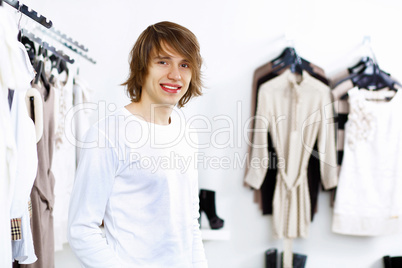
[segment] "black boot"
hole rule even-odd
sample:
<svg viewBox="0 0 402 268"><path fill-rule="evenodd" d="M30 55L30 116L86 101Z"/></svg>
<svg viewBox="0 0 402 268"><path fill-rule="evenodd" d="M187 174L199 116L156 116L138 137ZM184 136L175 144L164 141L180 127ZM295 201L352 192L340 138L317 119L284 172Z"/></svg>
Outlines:
<svg viewBox="0 0 402 268"><path fill-rule="evenodd" d="M275 248L269 248L265 253L265 268L277 268L277 249Z"/></svg>
<svg viewBox="0 0 402 268"><path fill-rule="evenodd" d="M216 192L208 190L202 189L201 188L199 196L200 202L200 220L201 218L201 212L204 211L209 221L210 227L212 229L218 229L222 228L224 224L224 220L220 218L216 215L215 200L215 193Z"/></svg>
<svg viewBox="0 0 402 268"><path fill-rule="evenodd" d="M384 267L387 268L398 268L402 267L402 257L400 256L396 257L384 256L383 259L384 263Z"/></svg>
<svg viewBox="0 0 402 268"><path fill-rule="evenodd" d="M294 253L296 254L293 254L293 267L296 268L304 268L306 263L307 257L306 255L298 254Z"/></svg>
<svg viewBox="0 0 402 268"><path fill-rule="evenodd" d="M293 263L293 268L304 268L306 263L307 257L308 256L300 254L294 253L293 254L293 260L292 265ZM281 254L281 268L283 268L283 251Z"/></svg>

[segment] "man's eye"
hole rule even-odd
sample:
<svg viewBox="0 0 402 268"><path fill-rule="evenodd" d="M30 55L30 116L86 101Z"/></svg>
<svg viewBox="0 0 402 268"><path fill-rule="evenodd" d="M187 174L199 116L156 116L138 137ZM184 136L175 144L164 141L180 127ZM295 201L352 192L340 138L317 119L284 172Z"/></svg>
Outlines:
<svg viewBox="0 0 402 268"><path fill-rule="evenodd" d="M189 64L181 64L181 67L188 68L189 68Z"/></svg>
<svg viewBox="0 0 402 268"><path fill-rule="evenodd" d="M158 64L161 64L164 65L168 63L165 61L159 61Z"/></svg>

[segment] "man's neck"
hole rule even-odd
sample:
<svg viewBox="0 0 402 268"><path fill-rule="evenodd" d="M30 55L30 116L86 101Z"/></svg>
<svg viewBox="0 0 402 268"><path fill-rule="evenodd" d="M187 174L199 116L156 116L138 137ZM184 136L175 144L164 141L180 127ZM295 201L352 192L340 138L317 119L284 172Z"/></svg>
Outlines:
<svg viewBox="0 0 402 268"><path fill-rule="evenodd" d="M174 107L173 105L153 104L147 103L143 101L138 102L133 102L124 107L134 115L141 117L144 120L148 122L160 125L166 125L170 124L170 116Z"/></svg>

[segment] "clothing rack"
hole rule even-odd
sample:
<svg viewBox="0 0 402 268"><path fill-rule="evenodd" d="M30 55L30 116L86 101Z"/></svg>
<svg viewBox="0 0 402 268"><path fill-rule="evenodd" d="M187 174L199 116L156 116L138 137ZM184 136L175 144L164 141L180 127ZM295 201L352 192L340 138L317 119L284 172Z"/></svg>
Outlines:
<svg viewBox="0 0 402 268"><path fill-rule="evenodd" d="M94 64L96 64L96 61L79 51L75 48L76 47L84 51L84 52L88 52L88 48L58 30L53 29L52 26L53 24L51 20L39 14L34 10L16 0L0 0L0 4L1 6L3 1L23 14L34 20L48 29L50 29L50 32L43 29L41 31L51 37L82 57ZM24 29L24 35L31 39L35 42L41 45L45 48L58 56L65 61L70 63L74 63L74 59L65 54L61 51L57 51L54 47L43 41L38 37ZM72 46L63 40L65 40L74 45L75 47Z"/></svg>
<svg viewBox="0 0 402 268"><path fill-rule="evenodd" d="M88 48L87 48L83 45L78 43L78 42L74 40L70 37L69 37L65 34L61 32L60 31L53 28L51 28L50 31L61 38L66 40L75 46L79 48L85 52L88 52Z"/></svg>
<svg viewBox="0 0 402 268"><path fill-rule="evenodd" d="M96 64L96 61L84 54L80 51L79 51L75 48L68 44L64 42L65 43L61 43L65 46L71 50L76 53L90 62L94 64Z"/></svg>
<svg viewBox="0 0 402 268"><path fill-rule="evenodd" d="M45 17L41 15L40 15L34 10L30 8L24 4L20 4L20 2L15 0L3 0L3 1L11 6L16 9L23 14L24 14L35 21L47 28L51 28L53 24L51 20L49 20Z"/></svg>
<svg viewBox="0 0 402 268"><path fill-rule="evenodd" d="M37 43L43 47L44 48L61 58L63 60L72 64L75 62L74 59L70 58L69 56L65 54L61 51L57 51L56 48L43 41L38 37L24 29L22 29L22 35L26 36L27 37L32 41Z"/></svg>
<svg viewBox="0 0 402 268"><path fill-rule="evenodd" d="M77 41L73 41L72 38L68 37L64 34L57 30L58 34L55 34L55 30L54 32L51 28L51 31L48 31L44 29L39 29L41 32L52 38L63 45L79 55L84 58L90 62L94 64L96 64L96 61L75 48L63 40L62 41L61 35L62 35L66 36L62 39L68 40L65 38L69 38L71 40L70 43L74 43L78 44L78 42ZM80 48L85 51L87 51L89 50L82 45L79 45Z"/></svg>

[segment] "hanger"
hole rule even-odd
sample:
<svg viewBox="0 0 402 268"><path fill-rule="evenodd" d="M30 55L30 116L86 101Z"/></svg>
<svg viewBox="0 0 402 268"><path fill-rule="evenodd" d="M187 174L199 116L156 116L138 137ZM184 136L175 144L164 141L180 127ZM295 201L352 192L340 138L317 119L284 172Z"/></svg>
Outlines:
<svg viewBox="0 0 402 268"><path fill-rule="evenodd" d="M36 51L35 47L34 42L29 39L29 38L25 36L21 36L21 43L24 45L30 60L31 64L34 65L34 61L36 56Z"/></svg>
<svg viewBox="0 0 402 268"><path fill-rule="evenodd" d="M350 74L358 73L368 65L372 64L373 62L373 60L369 57L363 57L358 63L351 67L347 68L347 69Z"/></svg>
<svg viewBox="0 0 402 268"><path fill-rule="evenodd" d="M55 55L51 55L49 58L51 62L51 74L49 79L50 83L54 84L54 77L58 75L56 74L61 74L63 71L66 72L68 78L69 70L67 67L67 64L60 58Z"/></svg>
<svg viewBox="0 0 402 268"><path fill-rule="evenodd" d="M334 87L335 87L347 80L356 79L357 76L366 73L366 75L374 74L373 73L373 65L375 64L373 59L369 57L363 57L358 63L351 67L347 68L349 74L350 75L340 80L336 83ZM388 76L390 76L390 74L382 70L381 71L381 72Z"/></svg>
<svg viewBox="0 0 402 268"><path fill-rule="evenodd" d="M297 53L294 47L294 39L286 33L285 38L287 42L287 46L281 54L276 59L272 60L273 68L274 69L280 66L279 71L285 68L289 67L292 73L302 74L303 70L307 71L310 74L315 77L320 76L315 73L311 66L309 62L301 58ZM328 82L324 77L324 81Z"/></svg>
<svg viewBox="0 0 402 268"><path fill-rule="evenodd" d="M55 82L54 80L56 72L59 73L61 73L58 70L61 62L63 61L58 57L54 55L50 56L52 57L49 57L52 66L51 67L51 73L49 78L49 82L53 85L55 84Z"/></svg>
<svg viewBox="0 0 402 268"><path fill-rule="evenodd" d="M276 73L283 69L290 67L290 70L294 73L302 74L303 70L307 71L310 75L314 77L327 85L329 84L328 79L321 74L314 71L312 67L310 62L304 59L298 55L293 47L286 47L282 53L276 58L272 60L273 68Z"/></svg>
<svg viewBox="0 0 402 268"><path fill-rule="evenodd" d="M395 85L401 85L396 81L391 78L390 75L384 72L379 68L377 58L376 60L375 54L371 45L371 36L364 36L363 41L363 45L368 48L369 52L372 56L372 60L371 60L370 64L366 65L362 72L359 73L356 77L352 78L352 82L360 88L366 88L372 90L377 90L382 88L387 87L392 90L396 90Z"/></svg>
<svg viewBox="0 0 402 268"><path fill-rule="evenodd" d="M367 56L362 58L358 63L351 67L347 69L350 74L349 76L337 82L336 86L345 81L350 79L354 86L371 90L378 90L386 87L392 90L397 90L395 85L401 86L399 82L391 78L389 73L385 72L379 68L374 52L371 46L371 40L370 36L365 36L363 39L363 45L367 48L368 52L372 57ZM346 94L341 97L343 99L348 96Z"/></svg>
<svg viewBox="0 0 402 268"><path fill-rule="evenodd" d="M278 70L280 70L287 67L289 67L293 74L294 73L302 74L303 67L302 64L303 64L301 59L298 55L293 47L286 47L284 51L281 54L281 55L272 61L274 69L280 67Z"/></svg>
<svg viewBox="0 0 402 268"><path fill-rule="evenodd" d="M351 79L354 85L360 88L364 88L372 90L378 90L387 87L392 90L397 91L396 85L401 86L401 84L395 80L391 78L388 74L384 72L379 68L378 64L374 62L372 65L368 65L363 71L355 76Z"/></svg>
<svg viewBox="0 0 402 268"><path fill-rule="evenodd" d="M343 78L336 83L334 87L336 87L340 84L347 80L351 79L362 73L365 69L374 64L374 61L369 57L363 57L358 63L351 67L347 68L347 70L349 73L349 75L347 77Z"/></svg>
<svg viewBox="0 0 402 268"><path fill-rule="evenodd" d="M59 74L64 71L67 71L68 73L68 69L67 66L64 61L60 60L62 59L56 56L57 55L53 55L48 58L51 60L52 64L52 69L56 69Z"/></svg>
<svg viewBox="0 0 402 268"><path fill-rule="evenodd" d="M34 84L38 84L39 83L39 79L41 79L41 77L44 65L43 62L42 46L40 45L38 50L38 54L35 59L36 60L36 64L34 68L36 72L35 81L34 79Z"/></svg>
<svg viewBox="0 0 402 268"><path fill-rule="evenodd" d="M347 80L351 80L353 85L358 87L359 89L363 88L371 90L378 90L384 88L388 88L391 90L397 91L397 86L401 87L401 84L397 81L391 78L390 74L380 69L377 63L375 63L373 59L369 57L365 57L355 65L349 68L353 72L357 71L356 73L352 73L347 77L339 81L334 87ZM345 93L340 99L346 99L348 95ZM360 70L356 69L359 65L362 67Z"/></svg>

